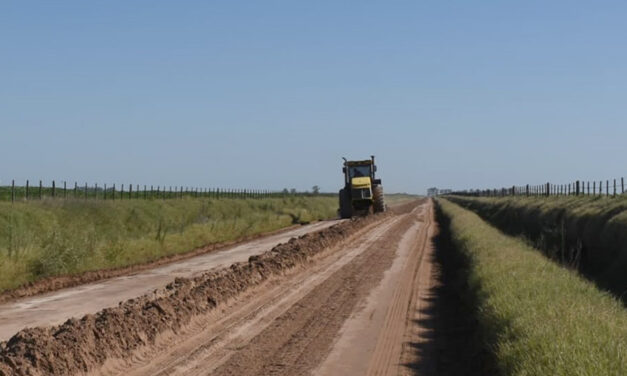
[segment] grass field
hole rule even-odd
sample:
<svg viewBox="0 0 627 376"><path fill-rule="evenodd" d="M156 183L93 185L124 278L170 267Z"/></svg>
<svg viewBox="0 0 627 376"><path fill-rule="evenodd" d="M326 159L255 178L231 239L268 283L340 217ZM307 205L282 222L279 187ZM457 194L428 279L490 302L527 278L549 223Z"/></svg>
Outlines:
<svg viewBox="0 0 627 376"><path fill-rule="evenodd" d="M296 196L283 198L247 199L195 199L102 201L98 200L47 200L27 202L0 202L0 291L17 287L26 283L50 276L79 274L88 271L121 267L152 261L168 255L186 252L205 245L232 240L285 227L293 224L334 217L337 209L337 198L333 196Z"/></svg>
<svg viewBox="0 0 627 376"><path fill-rule="evenodd" d="M611 291L627 302L627 197L608 198L604 197L589 197L561 196L559 197L516 197L494 198L468 198L450 197L453 201L474 211L486 220L510 235L523 236L535 247L541 249L549 258L578 270L603 288Z"/></svg>
<svg viewBox="0 0 627 376"><path fill-rule="evenodd" d="M505 235L482 220L479 216L447 200L438 200L440 209L450 224L449 229L456 252L461 252L468 257L468 283L477 298L477 316L487 347L492 349L499 373L506 375L627 375L627 312L619 301L609 294L601 291L592 283L581 277L576 273L549 260L522 240Z"/></svg>

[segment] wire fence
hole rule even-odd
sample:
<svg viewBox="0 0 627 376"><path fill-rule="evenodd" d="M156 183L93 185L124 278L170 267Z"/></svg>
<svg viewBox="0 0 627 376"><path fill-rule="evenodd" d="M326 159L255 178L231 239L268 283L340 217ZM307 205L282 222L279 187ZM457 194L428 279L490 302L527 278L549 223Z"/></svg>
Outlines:
<svg viewBox="0 0 627 376"><path fill-rule="evenodd" d="M217 199L240 198L261 199L265 198L278 197L316 195L327 195L316 192L312 193L285 189L281 191L262 189L214 188L208 188L181 186L174 186L126 184L91 184L74 182L70 184L66 181L53 181L46 186L41 179L33 184L27 179L23 185L16 185L15 180L11 180L11 185L0 186L0 200L12 202L51 199L66 199L121 200L142 199L146 200L163 199L180 199L188 197L197 198L213 198Z"/></svg>
<svg viewBox="0 0 627 376"><path fill-rule="evenodd" d="M625 194L625 178L622 177L617 179L593 181L579 180L565 184L553 184L549 182L543 184L505 187L496 189L474 189L469 190L455 191L449 194L463 196L491 197L514 196L559 196L574 195L578 196L582 195L591 196L621 196Z"/></svg>

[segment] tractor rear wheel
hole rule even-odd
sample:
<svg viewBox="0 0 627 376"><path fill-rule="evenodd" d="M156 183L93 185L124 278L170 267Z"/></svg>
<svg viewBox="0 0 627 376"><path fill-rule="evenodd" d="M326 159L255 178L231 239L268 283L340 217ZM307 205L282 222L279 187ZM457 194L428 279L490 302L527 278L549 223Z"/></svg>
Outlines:
<svg viewBox="0 0 627 376"><path fill-rule="evenodd" d="M351 200L350 199L348 190L342 189L339 192L339 210L340 218L347 219L347 218L351 218L352 214Z"/></svg>
<svg viewBox="0 0 627 376"><path fill-rule="evenodd" d="M385 212L386 208L384 198L383 188L382 185L378 184L373 186L374 211L376 213L378 213Z"/></svg>

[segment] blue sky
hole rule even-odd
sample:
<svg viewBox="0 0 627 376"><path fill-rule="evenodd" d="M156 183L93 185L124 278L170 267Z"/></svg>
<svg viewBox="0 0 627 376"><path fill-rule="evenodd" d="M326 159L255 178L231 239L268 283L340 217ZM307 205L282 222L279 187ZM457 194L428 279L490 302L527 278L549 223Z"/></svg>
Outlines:
<svg viewBox="0 0 627 376"><path fill-rule="evenodd" d="M341 157L360 159L376 153L385 190L423 193L427 187L474 188L627 176L627 2L532 1L359 1L349 2L247 1L171 1L33 2L0 2L0 159L0 181L34 179L172 185L309 189L314 183L331 192L341 186Z"/></svg>

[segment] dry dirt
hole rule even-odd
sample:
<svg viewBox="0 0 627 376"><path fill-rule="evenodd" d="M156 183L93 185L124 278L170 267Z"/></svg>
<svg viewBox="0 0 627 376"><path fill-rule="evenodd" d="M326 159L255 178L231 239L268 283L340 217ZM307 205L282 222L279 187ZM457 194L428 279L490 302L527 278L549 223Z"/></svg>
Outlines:
<svg viewBox="0 0 627 376"><path fill-rule="evenodd" d="M436 230L432 202L425 200L400 207L388 214L341 222L289 241L261 254L250 256L248 260L190 278L178 278L165 288L63 324L22 330L6 342L0 344L0 375L196 375L375 375L434 374L438 366L436 349L432 340L432 327L420 324L433 303L432 294L438 283L434 269L434 252L432 238Z"/></svg>

